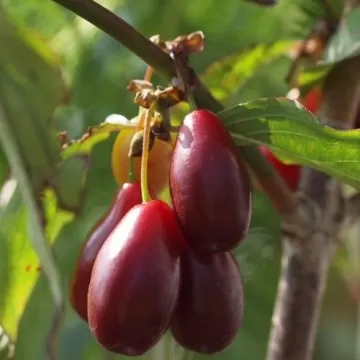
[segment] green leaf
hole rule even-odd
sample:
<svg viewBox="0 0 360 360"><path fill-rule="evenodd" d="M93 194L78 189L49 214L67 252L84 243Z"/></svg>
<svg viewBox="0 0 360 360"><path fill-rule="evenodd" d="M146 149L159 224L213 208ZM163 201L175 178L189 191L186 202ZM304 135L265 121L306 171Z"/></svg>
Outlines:
<svg viewBox="0 0 360 360"><path fill-rule="evenodd" d="M10 279L11 267L22 263L14 261L19 254L15 251L9 255L9 251L16 250L12 245L24 244L24 238L29 239L39 257L43 271L47 276L53 299L57 308L61 309L63 302L63 291L61 287L59 273L45 233L42 206L38 193L57 171L60 158L59 146L54 135L50 130L49 119L56 106L63 97L63 84L59 68L53 56L41 42L37 39L19 31L8 21L0 5L0 31L2 38L0 44L0 137L1 145L17 181L20 192L27 211L27 215L15 233L19 236L19 243L4 233L0 243L9 257L5 262L5 266L10 266L2 279L1 285L5 293L5 298L1 304L1 312L6 327L14 336L17 321L34 278L24 281L25 289L18 289L17 282ZM31 261L31 252L22 247L20 251L24 250L26 261ZM18 297L16 293L6 297L14 289L20 292L24 290L24 298ZM16 307L11 318L5 317L10 313L12 306ZM15 298L20 300L18 304L14 302Z"/></svg>
<svg viewBox="0 0 360 360"><path fill-rule="evenodd" d="M315 116L298 103L284 98L271 98L267 99L261 99L238 105L223 111L218 114L223 121L237 143L241 146L250 143L269 146L278 157L286 162L307 165L334 176L353 187L360 188L360 132L356 130L352 131L340 131L320 124Z"/></svg>
<svg viewBox="0 0 360 360"><path fill-rule="evenodd" d="M28 211L27 225L30 239L39 257L42 267L48 278L50 287L53 297L54 302L57 308L61 310L63 303L63 292L60 283L60 275L58 271L54 257L48 243L44 232L43 223L44 220L42 210L32 188L29 176L26 171L25 165L19 153L18 145L14 137L13 133L8 125L9 119L4 117L0 123L0 138L7 156L11 165L14 174L17 180L23 199ZM11 306L11 302L4 305Z"/></svg>
<svg viewBox="0 0 360 360"><path fill-rule="evenodd" d="M37 255L31 244L27 231L28 217L28 213L21 199L21 195L17 187L7 206L2 211L0 218L0 323L12 340L16 339L17 333L18 322L21 317L27 301L35 283L39 277L41 269ZM50 197L45 192L46 216L47 222L46 233L50 243L54 240L58 233L60 227L71 219L71 215L56 208L56 202L54 196Z"/></svg>
<svg viewBox="0 0 360 360"><path fill-rule="evenodd" d="M328 64L329 65L322 65L312 66L305 69L299 74L298 79L298 83L301 88L302 95L304 95L317 85L321 84L324 80L326 76L329 72L333 66Z"/></svg>
<svg viewBox="0 0 360 360"><path fill-rule="evenodd" d="M7 179L8 179L10 170L8 162L4 152L2 150L0 145L0 190L1 188Z"/></svg>
<svg viewBox="0 0 360 360"><path fill-rule="evenodd" d="M282 41L269 45L263 44L255 46L246 50L224 58L216 62L209 67L201 78L217 99L223 100L233 95L238 92L240 88L246 85L247 81L251 78L258 72L260 68L266 65L282 56L286 55L290 48L294 45L294 41Z"/></svg>
<svg viewBox="0 0 360 360"><path fill-rule="evenodd" d="M360 54L360 29L359 25L360 21L360 8L357 7L346 15L345 19L341 22L338 30L335 34L331 39L324 53L324 64L333 64L341 61L347 58L356 56Z"/></svg>
<svg viewBox="0 0 360 360"><path fill-rule="evenodd" d="M46 185L51 185L63 195L68 189L60 189L65 183L57 179L63 174L58 172L61 159L60 154L60 146L57 140L55 131L50 124L51 117L57 105L64 99L65 89L58 62L53 53L36 37L32 36L17 29L11 24L0 6L0 31L3 35L0 47L0 91L1 117L13 143L14 148L25 172L35 198ZM82 200L82 188L78 187L78 194L73 198L71 203L61 202L64 208L75 210L82 204L74 204L75 199Z"/></svg>
<svg viewBox="0 0 360 360"><path fill-rule="evenodd" d="M68 208L73 210L77 213L79 213L81 209L80 207L83 203L85 192L84 193L86 177L89 166L89 156L85 153L75 155L66 159L62 162L54 184L53 185L57 194L58 199L60 206L64 209Z"/></svg>
<svg viewBox="0 0 360 360"><path fill-rule="evenodd" d="M112 133L118 133L122 130L127 129L135 131L137 127L137 122L135 122L136 118L128 120L121 115L113 114L109 115L105 121L95 126L89 127L87 133L83 135L81 139L74 140L67 144L63 147L62 158L67 159L72 156L82 154L82 155L90 153L95 145L104 141L108 139Z"/></svg>
<svg viewBox="0 0 360 360"><path fill-rule="evenodd" d="M20 229L26 229L27 221L26 210L22 205L19 191L16 191L10 202L2 213L0 223L0 290L1 294L0 303L0 323L6 332L12 339L16 339L17 324L25 305L28 296L34 284L35 279L39 276L38 267L38 259L35 252L32 248L25 231Z"/></svg>

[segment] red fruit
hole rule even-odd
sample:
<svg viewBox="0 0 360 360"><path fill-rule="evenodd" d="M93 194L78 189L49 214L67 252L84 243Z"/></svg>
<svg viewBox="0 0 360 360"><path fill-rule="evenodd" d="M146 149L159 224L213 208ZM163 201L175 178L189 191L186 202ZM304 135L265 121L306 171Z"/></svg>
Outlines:
<svg viewBox="0 0 360 360"><path fill-rule="evenodd" d="M280 160L266 147L260 146L260 150L262 153L278 172L283 179L284 179L288 186L292 191L296 191L298 188L301 172L301 167L298 165L289 165L284 163Z"/></svg>
<svg viewBox="0 0 360 360"><path fill-rule="evenodd" d="M188 253L182 257L181 266L181 288L178 306L171 324L171 330L174 337L182 346L190 350L206 354L216 353L226 348L233 340L241 324L243 312L243 286L240 271L234 257L229 253L222 253L214 254L206 253L200 254Z"/></svg>
<svg viewBox="0 0 360 360"><path fill-rule="evenodd" d="M139 183L126 183L119 190L115 198L108 211L91 230L79 253L74 273L70 287L70 302L79 315L87 322L87 295L90 281L91 273L96 257L105 241L120 221L129 210L136 205L141 204L141 188Z"/></svg>
<svg viewBox="0 0 360 360"><path fill-rule="evenodd" d="M170 171L170 188L173 206L186 239L194 250L217 252L227 251L237 246L244 238L247 232L251 217L252 202L251 187L248 175L238 150L229 133L218 118L211 112L207 110L197 110L186 116L179 132L174 151Z"/></svg>
<svg viewBox="0 0 360 360"><path fill-rule="evenodd" d="M175 214L166 203L158 200L153 200L147 203L136 206L129 211L108 238L101 249L97 257L93 268L88 295L88 316L90 329L99 343L110 351L130 356L137 356L143 354L156 344L167 329L176 305L179 290L180 270L180 256L185 243L177 223Z"/></svg>
<svg viewBox="0 0 360 360"><path fill-rule="evenodd" d="M320 105L322 96L321 90L318 88L313 88L305 97L305 98L303 101L304 107L309 111L313 113L316 113Z"/></svg>

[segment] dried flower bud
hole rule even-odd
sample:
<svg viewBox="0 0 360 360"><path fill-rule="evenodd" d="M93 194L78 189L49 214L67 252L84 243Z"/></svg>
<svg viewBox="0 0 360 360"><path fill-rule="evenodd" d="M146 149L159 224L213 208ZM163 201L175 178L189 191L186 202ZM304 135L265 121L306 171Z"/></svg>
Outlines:
<svg viewBox="0 0 360 360"><path fill-rule="evenodd" d="M147 89L153 90L154 89L152 84L148 81L144 80L132 80L127 87L127 91L128 90L131 92L136 93L142 90Z"/></svg>
<svg viewBox="0 0 360 360"><path fill-rule="evenodd" d="M186 40L184 44L189 54L190 53L197 53L203 51L204 47L204 39L205 39L204 35L202 31L198 31L188 35Z"/></svg>

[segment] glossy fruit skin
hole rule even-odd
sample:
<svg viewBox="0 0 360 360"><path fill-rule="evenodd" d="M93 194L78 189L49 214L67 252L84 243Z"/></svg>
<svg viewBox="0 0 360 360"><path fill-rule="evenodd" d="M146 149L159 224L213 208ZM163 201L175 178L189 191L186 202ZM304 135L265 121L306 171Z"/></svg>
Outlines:
<svg viewBox="0 0 360 360"><path fill-rule="evenodd" d="M181 258L181 286L179 302L171 324L171 331L177 342L185 348L199 353L210 354L222 351L231 343L240 327L243 314L243 285L239 268L235 258L229 252L213 254L207 253L197 254L189 252Z"/></svg>
<svg viewBox="0 0 360 360"><path fill-rule="evenodd" d="M101 345L110 351L129 356L138 356L146 352L156 344L168 327L178 299L180 276L180 257L185 247L185 242L176 221L176 216L166 203L158 200L153 200L147 203L135 206L125 216L104 244L97 257L93 269L88 295L88 315L90 328L94 336Z"/></svg>
<svg viewBox="0 0 360 360"><path fill-rule="evenodd" d="M170 172L170 187L172 202L184 235L189 244L194 250L215 252L228 251L236 246L244 239L250 223L252 207L252 192L248 175L238 150L230 135L216 115L207 110L196 110L186 116L180 128L173 155Z"/></svg>
<svg viewBox="0 0 360 360"><path fill-rule="evenodd" d="M148 184L155 194L159 194L168 186L170 165L173 149L173 143L155 139L154 144L149 154L148 167ZM114 143L112 153L112 167L114 176L120 187L128 180L129 159L128 154L132 138L136 131L134 130L122 130L118 135ZM134 163L134 176L136 181L140 181L141 156L133 159Z"/></svg>
<svg viewBox="0 0 360 360"><path fill-rule="evenodd" d="M284 163L279 159L266 147L260 145L260 150L264 156L273 166L278 172L280 176L284 179L288 186L290 190L295 191L298 189L301 173L301 167L298 165L289 165Z"/></svg>
<svg viewBox="0 0 360 360"><path fill-rule="evenodd" d="M105 241L120 221L129 210L136 205L141 204L142 200L141 195L141 188L139 183L125 183L119 190L107 213L100 219L90 232L79 253L76 264L70 287L70 301L73 307L82 318L87 322L87 297L91 273L96 257Z"/></svg>

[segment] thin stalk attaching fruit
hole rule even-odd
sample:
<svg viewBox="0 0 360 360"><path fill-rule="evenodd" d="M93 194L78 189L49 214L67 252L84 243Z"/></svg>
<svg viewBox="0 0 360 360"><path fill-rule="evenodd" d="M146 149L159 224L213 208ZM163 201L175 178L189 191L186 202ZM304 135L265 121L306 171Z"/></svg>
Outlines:
<svg viewBox="0 0 360 360"><path fill-rule="evenodd" d="M148 167L149 147L150 135L151 119L152 119L156 105L155 101L151 106L146 112L144 127L143 147L142 151L141 172L141 187L142 199L144 203L150 201L151 197L148 188L148 173L147 175Z"/></svg>
<svg viewBox="0 0 360 360"><path fill-rule="evenodd" d="M144 80L150 82L151 82L152 77L153 73L153 68L151 66L147 66L146 71L144 76Z"/></svg>

